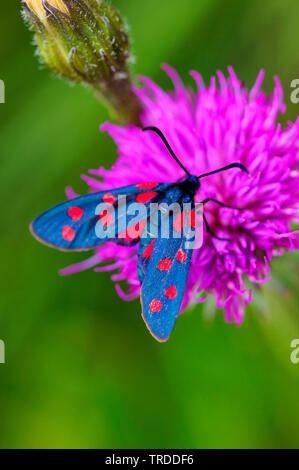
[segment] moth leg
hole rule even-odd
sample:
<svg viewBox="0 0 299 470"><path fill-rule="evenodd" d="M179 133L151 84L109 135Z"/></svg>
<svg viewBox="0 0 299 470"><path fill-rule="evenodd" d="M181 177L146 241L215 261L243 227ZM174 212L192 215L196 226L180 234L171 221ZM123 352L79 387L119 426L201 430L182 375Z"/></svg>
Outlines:
<svg viewBox="0 0 299 470"><path fill-rule="evenodd" d="M228 238L219 237L212 232L210 228L207 220L205 214L202 214L205 225L208 233L213 237L219 240L224 241L230 241L230 239Z"/></svg>
<svg viewBox="0 0 299 470"><path fill-rule="evenodd" d="M242 210L242 208L234 206L227 205L213 198L207 198L200 203L203 204L203 205L209 202L213 202L223 207L228 208L240 210Z"/></svg>

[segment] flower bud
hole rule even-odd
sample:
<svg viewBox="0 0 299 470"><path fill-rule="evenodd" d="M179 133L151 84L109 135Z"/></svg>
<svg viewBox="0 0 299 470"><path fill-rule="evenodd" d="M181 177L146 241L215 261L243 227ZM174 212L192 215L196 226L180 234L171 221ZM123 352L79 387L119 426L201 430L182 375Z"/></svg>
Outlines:
<svg viewBox="0 0 299 470"><path fill-rule="evenodd" d="M72 81L92 85L97 91L101 98L109 104L119 115L125 121L136 122L141 108L138 100L131 90L131 81L128 68L128 61L130 57L128 38L119 13L110 5L101 0L23 0L24 15L34 31L40 57L45 64L55 72Z"/></svg>

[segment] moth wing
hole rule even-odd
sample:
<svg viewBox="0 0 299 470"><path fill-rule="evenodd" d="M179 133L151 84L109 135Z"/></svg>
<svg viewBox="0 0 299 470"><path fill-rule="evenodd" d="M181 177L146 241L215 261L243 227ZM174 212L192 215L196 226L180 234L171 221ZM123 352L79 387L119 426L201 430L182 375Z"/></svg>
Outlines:
<svg viewBox="0 0 299 470"><path fill-rule="evenodd" d="M178 239L171 235L169 238L163 238L160 229L156 238L147 237L141 238L138 253L138 268L139 278L142 286L141 291L142 316L150 332L158 341L163 342L168 340L173 329L181 307L191 264L193 249L189 247L189 239L182 233ZM153 231L149 230L148 235Z"/></svg>
<svg viewBox="0 0 299 470"><path fill-rule="evenodd" d="M41 242L64 251L79 251L91 249L107 241L122 244L133 244L138 241L146 222L148 208L151 202L165 185L157 183L141 183L107 191L89 194L65 202L56 206L37 217L31 224L32 234ZM138 216L133 213L129 213L135 202L142 203L145 211Z"/></svg>

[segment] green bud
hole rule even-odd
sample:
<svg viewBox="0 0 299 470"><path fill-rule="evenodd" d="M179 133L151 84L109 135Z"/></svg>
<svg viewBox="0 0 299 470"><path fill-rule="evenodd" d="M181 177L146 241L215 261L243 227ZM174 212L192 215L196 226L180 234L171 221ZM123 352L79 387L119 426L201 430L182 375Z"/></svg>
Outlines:
<svg viewBox="0 0 299 470"><path fill-rule="evenodd" d="M51 70L72 81L88 84L94 87L97 91L98 96L114 109L123 121L139 123L140 103L131 90L132 85L128 65L130 54L128 37L119 13L111 6L100 0L23 0L24 16L34 31L39 53L42 60Z"/></svg>

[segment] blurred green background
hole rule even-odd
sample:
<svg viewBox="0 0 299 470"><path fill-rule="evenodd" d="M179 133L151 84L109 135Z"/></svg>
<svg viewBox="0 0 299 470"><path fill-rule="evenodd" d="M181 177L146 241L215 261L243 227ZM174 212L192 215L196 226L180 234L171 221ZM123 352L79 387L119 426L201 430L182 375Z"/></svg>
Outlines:
<svg viewBox="0 0 299 470"><path fill-rule="evenodd" d="M181 448L262 448L299 447L299 366L290 362L290 340L299 337L298 255L289 254L273 263L274 280L255 292L253 305L248 308L245 322L241 328L225 324L221 310L213 318L209 314L213 305L198 306L181 317L170 341L161 345L151 338L141 319L139 301L126 303L118 298L108 273L96 274L91 270L66 278L58 277L59 269L82 259L86 255L60 253L38 244L29 234L28 224L34 216L64 199L64 187L70 183L78 192L85 192L85 186L79 179L79 174L101 165L110 166L116 157L116 147L107 135L99 133L98 126L109 117L91 92L79 86L73 87L40 69L31 44L32 36L21 21L19 1L2 4L0 21L0 78L6 82L6 104L0 104L1 207L1 291L0 338L6 342L6 364L0 364L0 448L47 448ZM187 83L192 83L187 72L193 68L199 70L207 81L218 67L225 71L228 64L232 64L240 78L250 87L261 67L267 70L265 90L271 92L275 73L282 79L288 109L287 118L294 121L299 113L299 105L290 104L290 81L299 77L298 58L298 5L294 0L232 1L212 0L114 0L131 26L136 72L149 75L167 89L171 84L158 65L167 61L178 70Z"/></svg>

